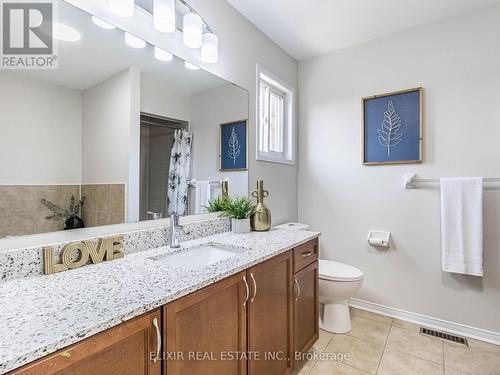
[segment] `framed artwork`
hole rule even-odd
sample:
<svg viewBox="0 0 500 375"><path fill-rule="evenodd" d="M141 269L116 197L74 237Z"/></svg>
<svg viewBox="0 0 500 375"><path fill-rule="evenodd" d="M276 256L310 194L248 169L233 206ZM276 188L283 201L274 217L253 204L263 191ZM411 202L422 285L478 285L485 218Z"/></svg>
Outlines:
<svg viewBox="0 0 500 375"><path fill-rule="evenodd" d="M421 163L423 159L422 155L423 151L423 87L367 97L362 99L362 161L364 165L374 165L416 163Z"/></svg>
<svg viewBox="0 0 500 375"><path fill-rule="evenodd" d="M247 163L248 165L247 154L248 150L247 143L248 136L247 129L247 120L240 120L238 121L222 124L220 126L219 155L220 165L219 167L220 171L243 171L247 170Z"/></svg>

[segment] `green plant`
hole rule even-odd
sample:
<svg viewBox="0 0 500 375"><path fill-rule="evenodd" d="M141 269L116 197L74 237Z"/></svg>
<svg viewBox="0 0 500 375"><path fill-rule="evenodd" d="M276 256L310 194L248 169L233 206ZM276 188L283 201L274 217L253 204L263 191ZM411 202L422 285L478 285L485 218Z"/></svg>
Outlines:
<svg viewBox="0 0 500 375"><path fill-rule="evenodd" d="M208 205L203 207L207 210L207 212L211 213L224 212L226 206L227 206L229 199L226 195L225 197L218 197L208 202Z"/></svg>
<svg viewBox="0 0 500 375"><path fill-rule="evenodd" d="M256 209L256 205L253 201L246 197L236 197L234 198L228 198L223 211L223 216L224 216L236 219L245 219L249 218L254 214Z"/></svg>
<svg viewBox="0 0 500 375"><path fill-rule="evenodd" d="M64 209L57 205L52 202L45 199L41 199L40 202L50 210L53 214L46 217L47 220L54 220L58 221L60 220L64 221L68 218L72 216L78 216L83 206L86 197L82 197L82 199L77 202L73 194L70 200L70 204L68 209Z"/></svg>

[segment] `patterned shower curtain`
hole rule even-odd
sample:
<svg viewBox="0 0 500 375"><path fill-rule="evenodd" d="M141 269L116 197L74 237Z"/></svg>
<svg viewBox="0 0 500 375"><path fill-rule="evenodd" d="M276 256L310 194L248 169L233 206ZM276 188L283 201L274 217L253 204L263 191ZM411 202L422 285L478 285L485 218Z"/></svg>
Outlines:
<svg viewBox="0 0 500 375"><path fill-rule="evenodd" d="M173 213L180 215L185 215L188 207L188 181L190 172L191 158L192 133L184 130L176 130L174 136L174 143L172 148L169 172L168 183L167 210L169 216Z"/></svg>

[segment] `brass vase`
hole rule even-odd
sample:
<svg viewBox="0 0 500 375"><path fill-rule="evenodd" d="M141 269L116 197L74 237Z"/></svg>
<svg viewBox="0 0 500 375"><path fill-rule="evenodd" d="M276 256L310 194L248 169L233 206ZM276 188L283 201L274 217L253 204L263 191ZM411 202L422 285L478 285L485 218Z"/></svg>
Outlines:
<svg viewBox="0 0 500 375"><path fill-rule="evenodd" d="M256 212L251 218L251 227L253 231L260 231L258 232L268 231L271 227L271 213L269 209L264 205L264 198L268 197L269 193L268 191L264 190L263 181L261 180L257 182L257 190L252 193L252 197L257 198Z"/></svg>

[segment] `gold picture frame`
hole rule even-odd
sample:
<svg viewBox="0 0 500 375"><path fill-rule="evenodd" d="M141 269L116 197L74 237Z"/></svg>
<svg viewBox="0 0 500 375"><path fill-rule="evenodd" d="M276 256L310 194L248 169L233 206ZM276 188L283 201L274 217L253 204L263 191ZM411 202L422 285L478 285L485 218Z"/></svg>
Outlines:
<svg viewBox="0 0 500 375"><path fill-rule="evenodd" d="M414 88L396 91L383 94L369 96L361 99L361 158L362 164L367 166L384 165L416 164L421 164L424 160L424 91L423 87L416 87ZM373 99L410 93L417 92L419 93L419 133L418 144L419 155L418 159L410 160L373 161L367 161L366 150L366 140L365 107L367 101Z"/></svg>
<svg viewBox="0 0 500 375"><path fill-rule="evenodd" d="M219 145L218 150L218 164L219 171L223 172L244 171L248 171L248 142L249 134L248 123L248 119L240 119L242 120L230 121L232 122L221 123L219 127L218 141ZM222 148L223 148L222 144L223 128L227 126L234 125L240 125L244 123L245 129L245 153L244 157L245 163L245 168L224 168L222 155L223 151Z"/></svg>

